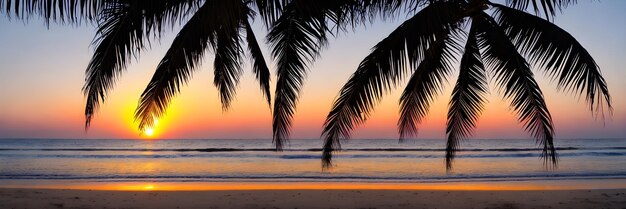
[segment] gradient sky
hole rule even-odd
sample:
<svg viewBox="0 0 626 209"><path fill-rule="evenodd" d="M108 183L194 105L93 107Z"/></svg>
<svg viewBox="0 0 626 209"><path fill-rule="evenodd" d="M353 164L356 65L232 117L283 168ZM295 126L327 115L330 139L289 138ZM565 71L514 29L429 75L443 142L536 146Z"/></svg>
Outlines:
<svg viewBox="0 0 626 209"><path fill-rule="evenodd" d="M0 16L0 138L145 138L137 130L132 117L140 95L170 43L175 33L169 33L159 42L154 42L151 49L143 51L138 60L134 60L118 82L108 99L97 114L88 133L83 130L84 119L83 112L85 100L81 92L84 79L84 71L92 53L91 42L96 29L91 26L78 27L53 25L48 29L38 20L30 20L28 24ZM622 138L626 135L626 70L623 63L626 56L626 12L626 0L608 0L600 2L583 1L566 9L554 21L578 39L597 61L608 83L613 100L614 114L605 120L595 119L580 96L556 91L556 84L548 79L542 71L535 71L554 119L557 138ZM189 83L173 101L166 117L158 121L154 138L271 138L271 112L264 100L252 73L249 62L245 66L245 74L239 85L236 99L228 112L222 112L216 88L212 84L212 55L208 55L200 68ZM338 91L373 46L401 23L401 19L393 21L379 21L372 25L358 28L331 40L319 59L312 65L301 96L294 122L292 138L319 138L323 121ZM486 108L481 117L474 138L528 138L508 105L491 81L491 90ZM355 130L354 138L397 138L398 100L403 86L385 97L365 125ZM445 92L440 93L427 118L419 128L419 138L444 138L447 107L451 92L450 84L455 83L457 71L450 78ZM265 36L265 31L259 20L255 24L258 39ZM266 60L271 61L266 47L265 52Z"/></svg>

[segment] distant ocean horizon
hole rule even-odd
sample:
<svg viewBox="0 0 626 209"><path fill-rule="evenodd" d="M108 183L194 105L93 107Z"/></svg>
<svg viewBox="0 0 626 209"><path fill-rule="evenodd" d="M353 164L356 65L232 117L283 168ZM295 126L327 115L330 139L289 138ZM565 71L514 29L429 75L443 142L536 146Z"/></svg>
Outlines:
<svg viewBox="0 0 626 209"><path fill-rule="evenodd" d="M559 165L555 170L545 166L540 158L540 150L532 139L471 139L464 142L451 171L446 171L444 161L445 139L416 139L400 143L395 139L356 139L348 141L334 159L335 166L329 170L322 170L320 161L322 141L318 140L292 140L283 152L274 152L271 139L177 139L173 140L97 139L23 139L0 139L0 183L10 181L48 180L53 181L112 182L401 182L405 183L454 182L488 182L511 181L549 180L626 179L626 139L555 139L559 158Z"/></svg>

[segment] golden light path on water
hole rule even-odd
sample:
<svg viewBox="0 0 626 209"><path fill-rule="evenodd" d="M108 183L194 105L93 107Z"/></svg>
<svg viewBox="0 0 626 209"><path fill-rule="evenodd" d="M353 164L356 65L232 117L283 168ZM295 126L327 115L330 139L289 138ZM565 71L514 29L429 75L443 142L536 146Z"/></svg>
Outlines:
<svg viewBox="0 0 626 209"><path fill-rule="evenodd" d="M92 190L129 191L212 191L235 190L435 190L458 191L513 191L536 190L573 190L596 189L615 189L626 188L626 179L598 179L596 180L573 180L551 181L530 181L508 182L455 182L433 183L374 183L330 182L175 182L132 182L112 183L104 182L96 183L92 182L86 183L75 182L48 184L50 185L40 184L35 186L6 184L0 187L1 188L24 188L57 189Z"/></svg>

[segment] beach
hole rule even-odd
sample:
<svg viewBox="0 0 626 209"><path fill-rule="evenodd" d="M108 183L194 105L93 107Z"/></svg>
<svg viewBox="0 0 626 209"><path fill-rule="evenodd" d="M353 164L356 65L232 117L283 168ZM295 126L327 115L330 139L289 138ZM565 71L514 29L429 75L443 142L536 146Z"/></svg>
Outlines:
<svg viewBox="0 0 626 209"><path fill-rule="evenodd" d="M626 139L593 139L559 140L560 161L557 169L545 167L539 157L539 153L532 141L508 140L468 140L464 149L459 154L454 168L447 172L443 163L443 140L422 140L399 144L394 140L354 140L346 144L344 151L337 153L335 166L327 170L322 170L319 163L320 153L314 140L294 140L289 148L282 152L273 152L270 140L107 140L46 139L0 139L0 209L13 209L70 208L77 209L100 208L104 209L179 208L183 209L204 208L445 208L626 208Z"/></svg>
<svg viewBox="0 0 626 209"><path fill-rule="evenodd" d="M0 209L434 209L626 209L626 72L624 68L626 41L626 0L609 1L541 0L436 0L382 1L248 0L158 1L64 0L0 0L0 89Z"/></svg>
<svg viewBox="0 0 626 209"><path fill-rule="evenodd" d="M13 189L5 188L0 190L0 208L40 209L75 208L103 208L136 209L183 208L187 209L224 208L374 208L492 208L522 209L527 208L626 208L626 189L600 190L573 190L477 191L413 190L232 190L210 191L106 191L84 190L46 189Z"/></svg>

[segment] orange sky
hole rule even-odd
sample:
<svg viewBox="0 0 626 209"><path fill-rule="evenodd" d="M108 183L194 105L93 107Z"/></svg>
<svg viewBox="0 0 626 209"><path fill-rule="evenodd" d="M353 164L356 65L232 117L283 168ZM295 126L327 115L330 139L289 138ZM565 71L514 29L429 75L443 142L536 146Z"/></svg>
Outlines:
<svg viewBox="0 0 626 209"><path fill-rule="evenodd" d="M88 133L83 130L83 111L84 99L80 90L83 83L83 73L93 50L88 47L93 35L93 28L86 27L53 26L47 31L41 22L33 20L27 25L16 21L10 22L4 17L0 17L0 42L3 46L0 52L0 138L28 137L75 138L142 138L131 118L138 99L173 36L169 34L151 49L146 51L128 68L97 115ZM588 137L613 138L626 136L626 83L622 81L626 76L622 61L626 54L626 28L615 28L625 17L621 9L625 4L620 1L596 3L589 7L590 3L584 3L568 8L565 13L557 18L557 23L570 32L589 50L601 67L607 81L614 100L615 114L603 122L592 117L581 97L556 91L556 86L540 72L535 71L555 121L557 138L583 138ZM222 112L216 90L212 83L212 56L209 55L188 85L173 102L166 117L159 120L153 138L271 138L271 114L252 75L249 63L245 65L246 73L239 86L236 99L228 112ZM336 94L372 46L400 23L396 22L379 22L366 28L359 28L332 41L315 64L311 67L294 120L293 138L318 138L325 117ZM521 125L516 122L514 115L491 82L491 94L488 98L489 102L479 122L476 137L491 138L526 138ZM357 129L354 136L358 138L397 138L398 100L401 88L386 96L366 125ZM420 138L444 138L446 111L451 88L447 88L431 107L431 113L420 128ZM263 30L258 21L255 25L258 37L263 37ZM457 71L448 82L454 83ZM265 58L269 61L269 53L265 50ZM592 24L603 21L610 21L603 24Z"/></svg>

